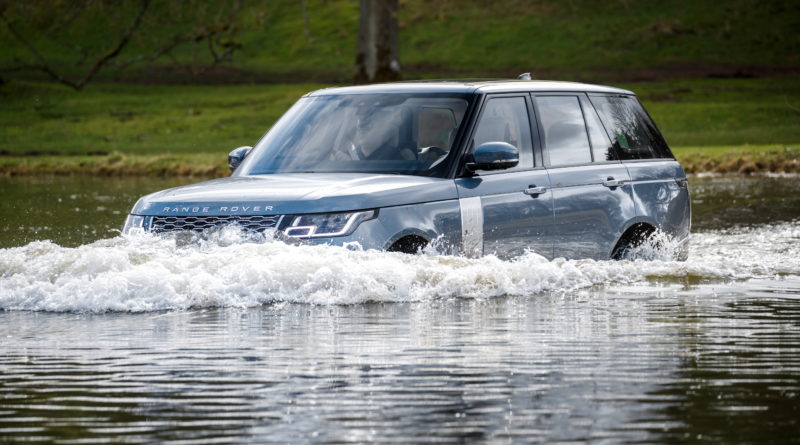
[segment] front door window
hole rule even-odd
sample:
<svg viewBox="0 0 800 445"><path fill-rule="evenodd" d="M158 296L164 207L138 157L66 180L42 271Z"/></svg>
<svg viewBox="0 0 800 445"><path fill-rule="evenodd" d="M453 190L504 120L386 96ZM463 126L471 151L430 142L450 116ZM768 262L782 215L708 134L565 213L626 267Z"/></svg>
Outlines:
<svg viewBox="0 0 800 445"><path fill-rule="evenodd" d="M473 149L487 142L506 142L516 147L520 154L520 163L512 169L502 170L502 172L533 169L533 160L532 139L527 106L524 97L499 97L488 99L475 132Z"/></svg>

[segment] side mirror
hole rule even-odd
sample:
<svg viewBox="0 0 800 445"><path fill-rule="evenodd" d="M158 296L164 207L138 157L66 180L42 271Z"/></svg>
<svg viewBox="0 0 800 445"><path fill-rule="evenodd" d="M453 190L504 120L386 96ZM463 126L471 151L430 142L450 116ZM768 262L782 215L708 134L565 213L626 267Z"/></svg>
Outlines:
<svg viewBox="0 0 800 445"><path fill-rule="evenodd" d="M248 154L251 150L253 148L249 146L243 146L235 149L230 152L228 156L228 166L232 172L237 168Z"/></svg>
<svg viewBox="0 0 800 445"><path fill-rule="evenodd" d="M487 142L477 147L467 158L466 167L469 171L482 170L499 170L511 168L517 166L519 162L519 150L514 146L505 142Z"/></svg>

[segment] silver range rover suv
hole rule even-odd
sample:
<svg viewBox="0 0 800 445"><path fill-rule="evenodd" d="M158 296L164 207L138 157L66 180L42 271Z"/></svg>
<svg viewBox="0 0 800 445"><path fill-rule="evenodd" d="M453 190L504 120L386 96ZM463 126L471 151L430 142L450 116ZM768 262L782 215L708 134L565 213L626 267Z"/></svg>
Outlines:
<svg viewBox="0 0 800 445"><path fill-rule="evenodd" d="M429 244L441 253L474 256L493 254L505 258L532 251L549 258L620 258L655 232L664 233L679 245L675 256L684 258L690 227L690 199L685 173L633 92L616 88L568 82L516 80L411 82L324 89L307 94L291 107L254 147L240 147L229 154L230 177L169 189L145 196L136 203L124 226L124 233L189 231L206 232L234 223L243 230L274 233L287 239L412 253Z"/></svg>

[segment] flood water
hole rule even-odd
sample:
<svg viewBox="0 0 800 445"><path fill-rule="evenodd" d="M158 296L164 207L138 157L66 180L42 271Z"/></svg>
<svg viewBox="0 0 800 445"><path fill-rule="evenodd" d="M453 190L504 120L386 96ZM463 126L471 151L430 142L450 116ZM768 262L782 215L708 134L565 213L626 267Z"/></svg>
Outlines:
<svg viewBox="0 0 800 445"><path fill-rule="evenodd" d="M176 184L176 180L0 179L0 343L0 442L269 442L292 443L348 442L733 443L800 443L800 178L692 178L693 230L689 261L547 261L533 254L511 261L353 251L327 247L288 246L277 242L245 243L222 239L191 245L147 237L126 239L115 236L129 207L144 193Z"/></svg>

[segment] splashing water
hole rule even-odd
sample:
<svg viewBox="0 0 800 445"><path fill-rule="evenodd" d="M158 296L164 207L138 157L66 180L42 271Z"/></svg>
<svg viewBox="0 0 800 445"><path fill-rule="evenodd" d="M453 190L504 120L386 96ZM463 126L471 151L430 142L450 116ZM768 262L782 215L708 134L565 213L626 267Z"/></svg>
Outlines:
<svg viewBox="0 0 800 445"><path fill-rule="evenodd" d="M15 310L99 312L116 311L138 312L199 307L246 307L275 302L293 302L319 304L351 304L369 302L418 301L451 297L478 298L568 291L598 285L628 284L650 280L692 277L725 280L742 280L800 274L800 221L782 224L701 233L692 235L688 262L671 261L670 243L665 240L639 248L645 250L644 259L613 261L547 259L532 253L505 262L491 255L477 259L429 254L416 255L347 249L327 246L289 245L269 238L256 241L231 232L196 243L182 243L173 238L163 238L146 235L107 239L74 248L62 247L48 241L37 241L21 247L0 249L0 309Z"/></svg>

